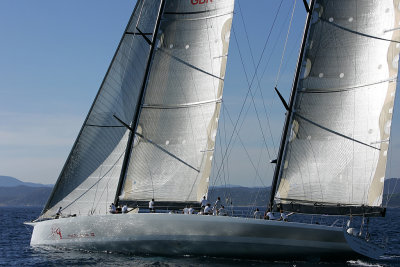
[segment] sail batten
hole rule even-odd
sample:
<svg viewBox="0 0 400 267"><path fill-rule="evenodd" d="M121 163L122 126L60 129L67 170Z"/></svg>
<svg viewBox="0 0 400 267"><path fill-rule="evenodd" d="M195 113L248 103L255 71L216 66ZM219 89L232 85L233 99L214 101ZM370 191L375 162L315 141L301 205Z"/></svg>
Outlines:
<svg viewBox="0 0 400 267"><path fill-rule="evenodd" d="M359 35L364 37L371 38L379 40L391 42L400 43L400 41L389 39L387 39L372 35L368 34L367 34L353 30L350 29L337 24L329 21L325 19L321 18L321 22L322 21L336 27L348 32ZM385 30L382 32L386 33L390 31Z"/></svg>
<svg viewBox="0 0 400 267"><path fill-rule="evenodd" d="M397 76L393 77L383 80L366 84L355 85L351 87L347 87L329 88L307 88L307 90L299 90L298 93L310 94L317 93L337 93L360 89L361 91L363 88L367 88L370 86L382 83L390 82L394 82L397 80Z"/></svg>
<svg viewBox="0 0 400 267"><path fill-rule="evenodd" d="M193 103L189 103L177 105L158 105L146 104L142 105L142 108L146 108L163 109L168 109L183 108L187 108L195 106L203 105L211 103L220 103L222 100L222 98L218 98L220 99L216 99L198 102Z"/></svg>
<svg viewBox="0 0 400 267"><path fill-rule="evenodd" d="M400 33L396 31L386 31L398 25L400 17L398 0L371 1L351 0L316 0L312 13L312 17L300 70L300 78L294 89L295 96L290 121L279 178L279 185L274 199L286 209L314 213L349 214L356 209L367 212L369 208L380 214L383 190L388 148L388 141L382 142L378 140L389 140L395 93L397 85L396 79L398 71ZM317 206L325 208L312 208Z"/></svg>

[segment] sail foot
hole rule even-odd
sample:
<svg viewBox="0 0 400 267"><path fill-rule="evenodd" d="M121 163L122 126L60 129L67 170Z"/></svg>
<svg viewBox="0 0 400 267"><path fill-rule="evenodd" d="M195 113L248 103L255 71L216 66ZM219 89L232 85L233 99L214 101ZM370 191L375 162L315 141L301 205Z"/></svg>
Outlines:
<svg viewBox="0 0 400 267"><path fill-rule="evenodd" d="M286 212L291 212L307 214L326 214L340 216L353 216L376 217L385 217L386 212L386 208L377 206L358 206L338 204L336 205L332 204L318 203L298 203L294 202L287 203L283 202L278 204L279 207Z"/></svg>
<svg viewBox="0 0 400 267"><path fill-rule="evenodd" d="M158 201L156 200L154 207L157 210L181 210L187 206L191 206L195 209L200 207L200 206L199 202L195 201L178 202L176 201ZM120 201L119 204L122 205L126 204L129 207L148 209L149 205L149 200L137 200L135 201Z"/></svg>

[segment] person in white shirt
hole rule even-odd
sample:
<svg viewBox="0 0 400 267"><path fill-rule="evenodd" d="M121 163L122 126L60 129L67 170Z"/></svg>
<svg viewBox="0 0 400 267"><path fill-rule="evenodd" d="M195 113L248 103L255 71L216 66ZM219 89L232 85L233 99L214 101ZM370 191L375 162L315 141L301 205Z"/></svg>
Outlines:
<svg viewBox="0 0 400 267"><path fill-rule="evenodd" d="M154 205L154 200L153 198L150 202L149 200L149 209L151 213L154 213L155 212Z"/></svg>
<svg viewBox="0 0 400 267"><path fill-rule="evenodd" d="M254 213L254 218L257 219L261 219L262 215L261 217L261 213L257 207L256 210Z"/></svg>
<svg viewBox="0 0 400 267"><path fill-rule="evenodd" d="M189 214L189 209L187 205L183 210L183 214Z"/></svg>
<svg viewBox="0 0 400 267"><path fill-rule="evenodd" d="M194 212L194 210L191 205L190 208L188 210L188 214L193 214Z"/></svg>
<svg viewBox="0 0 400 267"><path fill-rule="evenodd" d="M277 219L273 213L272 211L271 213L271 209L269 209L266 215L265 219L270 220L276 220Z"/></svg>
<svg viewBox="0 0 400 267"><path fill-rule="evenodd" d="M218 215L221 216L227 216L227 214L226 210L225 210L223 205L221 205L221 207L218 211Z"/></svg>
<svg viewBox="0 0 400 267"><path fill-rule="evenodd" d="M122 214L127 213L128 209L127 205L125 204L122 208L122 213L124 213Z"/></svg>
<svg viewBox="0 0 400 267"><path fill-rule="evenodd" d="M284 213L282 209L280 211L280 216L279 220L288 221L287 215Z"/></svg>
<svg viewBox="0 0 400 267"><path fill-rule="evenodd" d="M112 214L115 214L116 212L116 208L113 202L110 206L109 212Z"/></svg>
<svg viewBox="0 0 400 267"><path fill-rule="evenodd" d="M201 208L205 208L207 206L208 202L208 199L207 201L206 196L203 196L203 198L200 203L201 203Z"/></svg>
<svg viewBox="0 0 400 267"><path fill-rule="evenodd" d="M205 206L204 211L204 215L208 215L212 214L212 212L211 205L209 203Z"/></svg>

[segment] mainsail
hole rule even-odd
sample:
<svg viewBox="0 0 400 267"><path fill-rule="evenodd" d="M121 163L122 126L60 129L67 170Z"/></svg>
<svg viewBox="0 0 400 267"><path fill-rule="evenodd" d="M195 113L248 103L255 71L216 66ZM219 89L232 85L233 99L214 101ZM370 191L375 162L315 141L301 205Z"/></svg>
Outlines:
<svg viewBox="0 0 400 267"><path fill-rule="evenodd" d="M234 0L204 1L172 1L166 1L156 39L156 46L139 118L129 163L120 198L121 201L142 202L155 198L157 203L166 202L192 202L200 200L207 192L220 110L234 4Z"/></svg>
<svg viewBox="0 0 400 267"><path fill-rule="evenodd" d="M290 120L290 129L287 133L279 179L279 185L274 199L287 210L305 212L339 214L352 214L379 211L381 205L395 93L397 84L400 39L398 26L400 21L399 0L376 0L372 1L354 0L317 0L312 11L311 24L309 28L299 79L294 90L295 95Z"/></svg>
<svg viewBox="0 0 400 267"><path fill-rule="evenodd" d="M106 214L109 206L116 198L123 201L147 201L154 197L158 201L179 202L198 201L207 191L219 115L233 13L234 0L205 1L189 0L138 0L136 6L106 75L88 115L41 216L46 217L54 216L58 207L62 206L64 214ZM129 129L122 125L118 120L129 123ZM131 136L134 141L130 147Z"/></svg>
<svg viewBox="0 0 400 267"><path fill-rule="evenodd" d="M139 0L137 3L114 57L92 106L59 177L51 195L42 213L42 217L52 217L61 205L64 214L105 214L110 203L114 201L128 137L129 131L115 120L112 115L116 114L122 119L128 121L132 119L143 78L146 64L148 60L150 48L145 39L139 33L145 34L148 38L152 38L159 7L161 1L153 1Z"/></svg>

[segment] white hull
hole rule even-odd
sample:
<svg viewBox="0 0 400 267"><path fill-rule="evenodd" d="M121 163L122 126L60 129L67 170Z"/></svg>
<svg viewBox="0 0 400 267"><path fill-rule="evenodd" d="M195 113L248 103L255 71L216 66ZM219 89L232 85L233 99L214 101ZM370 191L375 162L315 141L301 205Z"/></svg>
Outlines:
<svg viewBox="0 0 400 267"><path fill-rule="evenodd" d="M176 255L199 255L233 257L274 258L298 258L339 256L348 256L354 253L347 244L343 234L342 228L335 227L288 222L259 220L253 219L229 217L171 214L121 214L117 215L103 215L74 217L51 220L35 223L31 241L31 246L51 246L63 248L108 251L139 254Z"/></svg>

